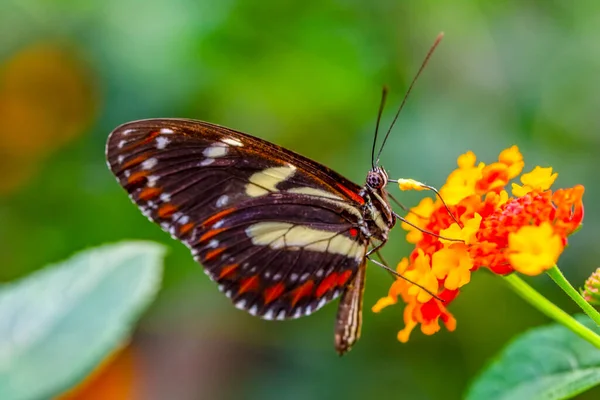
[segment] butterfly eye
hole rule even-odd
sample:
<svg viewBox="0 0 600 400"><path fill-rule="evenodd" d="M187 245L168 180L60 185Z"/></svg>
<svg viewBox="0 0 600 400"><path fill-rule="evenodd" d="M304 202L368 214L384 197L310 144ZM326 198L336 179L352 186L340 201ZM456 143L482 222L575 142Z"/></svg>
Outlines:
<svg viewBox="0 0 600 400"><path fill-rule="evenodd" d="M381 171L370 171L367 176L366 183L367 185L373 189L379 189L386 185L386 180Z"/></svg>

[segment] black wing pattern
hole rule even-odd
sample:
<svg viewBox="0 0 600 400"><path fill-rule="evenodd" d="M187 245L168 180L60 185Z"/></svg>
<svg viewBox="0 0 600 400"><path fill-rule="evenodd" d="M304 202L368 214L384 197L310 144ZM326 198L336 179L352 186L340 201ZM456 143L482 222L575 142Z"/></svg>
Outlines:
<svg viewBox="0 0 600 400"><path fill-rule="evenodd" d="M109 167L144 214L190 248L195 258L219 287L239 308L266 319L288 319L310 314L339 295L364 261L368 241L361 231L361 208L364 204L359 187L328 168L288 150L251 136L219 126L199 121L176 119L153 119L124 124L113 131L109 137L106 150Z"/></svg>

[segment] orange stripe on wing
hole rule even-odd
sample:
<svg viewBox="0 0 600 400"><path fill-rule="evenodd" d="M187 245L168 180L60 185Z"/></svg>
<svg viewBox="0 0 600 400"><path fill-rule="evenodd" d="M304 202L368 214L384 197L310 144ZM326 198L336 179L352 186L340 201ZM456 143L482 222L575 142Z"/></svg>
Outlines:
<svg viewBox="0 0 600 400"><path fill-rule="evenodd" d="M254 275L241 281L240 286L238 291L238 295L240 295L246 292L250 291L254 291L258 290L259 284L259 279L258 275Z"/></svg>
<svg viewBox="0 0 600 400"><path fill-rule="evenodd" d="M205 220L202 224L204 227L208 227L212 225L218 221L219 220L235 211L235 208L232 207L221 211L213 215Z"/></svg>
<svg viewBox="0 0 600 400"><path fill-rule="evenodd" d="M317 288L316 292L315 293L316 297L320 298L330 290L336 287L337 286L338 278L338 273L334 272L324 278Z"/></svg>
<svg viewBox="0 0 600 400"><path fill-rule="evenodd" d="M132 185L140 183L142 183L149 173L149 171L141 170L143 171L138 171L130 175L127 180L127 184Z"/></svg>
<svg viewBox="0 0 600 400"><path fill-rule="evenodd" d="M302 298L310 296L312 294L314 286L314 282L313 280L309 280L297 288L292 292L292 298L291 303L292 307L296 307L295 306Z"/></svg>
<svg viewBox="0 0 600 400"><path fill-rule="evenodd" d="M194 228L195 224L196 223L190 222L183 225L179 228L179 231L180 235L184 235L186 234Z"/></svg>
<svg viewBox="0 0 600 400"><path fill-rule="evenodd" d="M221 279L225 278L234 273L234 271L238 268L239 264L231 264L223 267L219 275L219 279Z"/></svg>
<svg viewBox="0 0 600 400"><path fill-rule="evenodd" d="M278 283L266 289L263 291L264 301L265 305L270 303L280 297L282 293L283 293L285 289L285 285L282 283Z"/></svg>
<svg viewBox="0 0 600 400"><path fill-rule="evenodd" d="M209 261L214 258L216 257L225 251L225 248L217 248L206 253L206 254L204 257L204 261Z"/></svg>
<svg viewBox="0 0 600 400"><path fill-rule="evenodd" d="M145 201L149 200L159 195L162 191L160 188L154 187L146 187L141 191L139 195L139 199Z"/></svg>
<svg viewBox="0 0 600 400"><path fill-rule="evenodd" d="M344 286L348 281L352 274L352 270L346 270L340 273L337 281L337 285L340 286Z"/></svg>
<svg viewBox="0 0 600 400"><path fill-rule="evenodd" d="M163 205L158 209L158 216L161 218L167 218L171 216L177 209L177 207L172 204L168 203L167 203Z"/></svg>
<svg viewBox="0 0 600 400"><path fill-rule="evenodd" d="M226 230L228 228L221 228L217 229L211 229L209 230L205 233L198 239L198 243L201 243L213 237Z"/></svg>
<svg viewBox="0 0 600 400"><path fill-rule="evenodd" d="M342 191L349 197L356 202L362 205L366 202L365 201L360 194L350 189L339 183L337 183L337 187Z"/></svg>
<svg viewBox="0 0 600 400"><path fill-rule="evenodd" d="M144 138L142 140L134 142L128 146L121 150L124 152L128 152L134 149L139 146L150 143L153 140L158 136L160 135L160 131L153 131Z"/></svg>
<svg viewBox="0 0 600 400"><path fill-rule="evenodd" d="M143 154L136 157L135 157L128 161L124 163L121 167L123 170L139 164L146 160L149 157L145 154Z"/></svg>

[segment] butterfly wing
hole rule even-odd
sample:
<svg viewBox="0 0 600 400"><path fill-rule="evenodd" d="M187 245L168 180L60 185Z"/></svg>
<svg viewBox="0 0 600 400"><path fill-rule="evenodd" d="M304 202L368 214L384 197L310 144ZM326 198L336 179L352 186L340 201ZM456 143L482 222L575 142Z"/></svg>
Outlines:
<svg viewBox="0 0 600 400"><path fill-rule="evenodd" d="M107 145L107 159L110 168L132 199L146 216L189 247L195 258L237 307L267 319L285 319L308 315L339 295L364 261L367 242L360 229L362 198L359 187L333 171L311 160L273 144L245 134L205 122L176 119L156 119L133 122L120 126L111 133Z"/></svg>

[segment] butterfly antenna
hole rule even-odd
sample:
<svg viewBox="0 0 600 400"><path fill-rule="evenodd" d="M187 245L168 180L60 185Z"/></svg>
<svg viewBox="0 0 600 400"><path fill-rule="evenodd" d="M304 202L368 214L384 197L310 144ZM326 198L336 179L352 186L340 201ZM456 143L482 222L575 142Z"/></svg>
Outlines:
<svg viewBox="0 0 600 400"><path fill-rule="evenodd" d="M376 164L380 163L379 162L380 155L389 136L392 129L396 122L398 117L404 106L411 92L414 85L424 69L432 55L434 51L444 36L442 31L437 37L426 56L417 73L413 79L406 93L396 114L385 136L377 156Z"/></svg>
<svg viewBox="0 0 600 400"><path fill-rule="evenodd" d="M386 99L387 97L388 89L385 85L382 90L382 94L379 108L377 118L374 137L372 147L372 152L371 156L372 168L374 169L376 165L375 162L375 151L378 134L379 127L382 114L385 104Z"/></svg>

